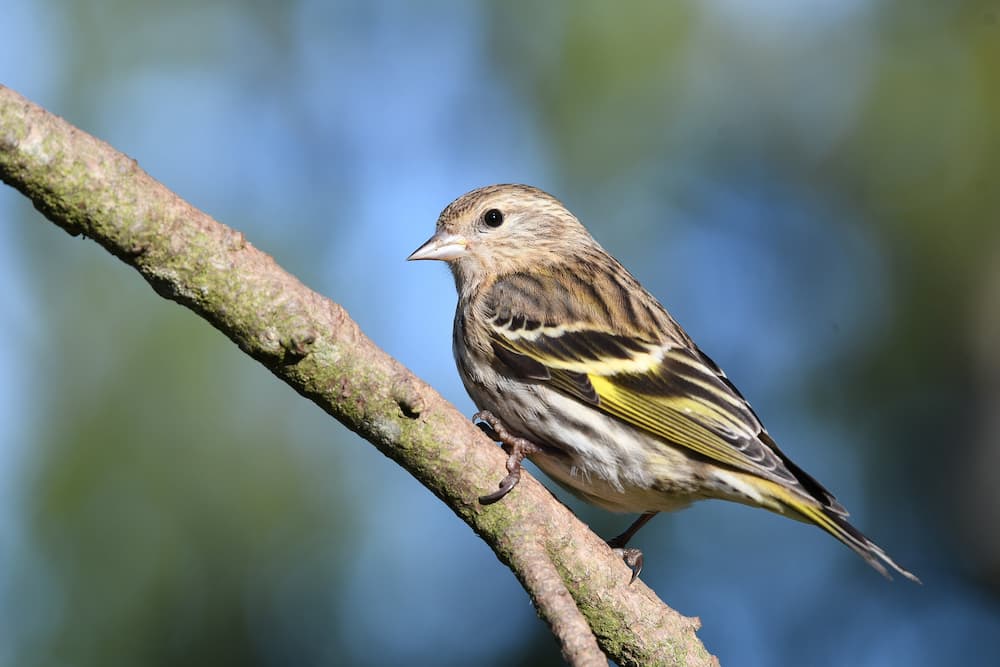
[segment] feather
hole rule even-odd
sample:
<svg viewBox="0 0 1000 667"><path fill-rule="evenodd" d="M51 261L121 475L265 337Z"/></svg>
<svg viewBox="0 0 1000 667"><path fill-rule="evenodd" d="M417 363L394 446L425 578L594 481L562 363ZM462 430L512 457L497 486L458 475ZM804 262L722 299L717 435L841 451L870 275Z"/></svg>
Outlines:
<svg viewBox="0 0 1000 667"><path fill-rule="evenodd" d="M659 313L659 330L622 326L618 319L605 316L609 309L576 307L569 295L579 287L572 276L556 274L548 276L544 286L549 295L558 295L555 309L539 297L542 286L537 276L518 274L498 280L484 298L488 306L491 343L498 359L522 379L548 383L553 387L670 445L683 447L696 456L775 482L843 517L847 512L826 489L787 458L766 432L752 408L715 363L689 340L664 310ZM642 307L627 303L646 292L636 292L633 285L615 292L623 310L638 312ZM543 313L555 310L574 319L547 322ZM530 331L519 322L539 322Z"/></svg>

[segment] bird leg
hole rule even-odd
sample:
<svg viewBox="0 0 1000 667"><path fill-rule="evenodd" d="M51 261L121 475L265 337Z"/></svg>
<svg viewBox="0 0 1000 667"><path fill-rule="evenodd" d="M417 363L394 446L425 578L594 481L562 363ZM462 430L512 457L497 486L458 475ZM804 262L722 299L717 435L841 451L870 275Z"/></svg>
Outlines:
<svg viewBox="0 0 1000 667"><path fill-rule="evenodd" d="M495 503L508 494L519 483L522 461L527 455L540 451L541 448L525 438L512 435L497 417L486 409L475 414L472 419L483 432L493 440L501 443L505 451L509 454L506 464L507 474L498 486L498 490L488 495L480 496L479 502L484 505ZM618 554L632 571L631 584L639 575L643 566L643 555L640 549L626 547L627 542L658 512L646 512L639 516L624 532L608 541L608 545Z"/></svg>
<svg viewBox="0 0 1000 667"><path fill-rule="evenodd" d="M632 571L632 576L629 583L634 582L641 572L643 565L643 554L639 548L627 548L626 545L636 532L644 526L658 512L646 512L641 515L621 534L607 541L608 545L618 554Z"/></svg>
<svg viewBox="0 0 1000 667"><path fill-rule="evenodd" d="M541 450L538 446L524 438L513 436L491 412L484 410L475 414L472 419L493 440L501 443L504 449L509 455L506 463L507 475L500 483L497 491L480 497L479 502L484 505L495 503L512 490L519 482L521 470L521 464L525 456Z"/></svg>

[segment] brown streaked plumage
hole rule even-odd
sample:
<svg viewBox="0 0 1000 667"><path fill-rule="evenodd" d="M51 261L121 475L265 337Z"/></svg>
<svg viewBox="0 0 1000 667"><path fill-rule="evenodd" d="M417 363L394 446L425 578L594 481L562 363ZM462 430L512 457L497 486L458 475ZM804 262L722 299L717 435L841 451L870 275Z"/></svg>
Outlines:
<svg viewBox="0 0 1000 667"><path fill-rule="evenodd" d="M462 381L487 421L511 449L508 478L484 501L495 502L516 484L520 461L526 454L554 479L590 502L615 511L640 512L644 516L614 542L620 547L655 512L679 508L699 499L720 498L757 506L818 525L856 552L887 577L886 565L913 580L917 579L847 522L847 510L818 482L782 453L745 399L717 365L700 350L660 304L617 260L607 253L557 199L535 188L522 185L495 185L477 189L455 200L440 214L435 235L409 258L447 261L460 293L454 325L454 353Z"/></svg>

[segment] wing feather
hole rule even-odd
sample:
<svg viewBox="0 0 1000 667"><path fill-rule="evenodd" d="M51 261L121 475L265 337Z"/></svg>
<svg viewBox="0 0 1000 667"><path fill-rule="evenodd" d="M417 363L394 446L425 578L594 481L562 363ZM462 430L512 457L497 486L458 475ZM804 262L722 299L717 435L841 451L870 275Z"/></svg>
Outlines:
<svg viewBox="0 0 1000 667"><path fill-rule="evenodd" d="M539 278L521 279L514 275L495 284L486 301L491 342L498 359L523 378L543 382L665 442L684 447L700 457L776 482L818 501L837 514L846 516L846 511L829 492L785 456L764 429L750 405L710 357L701 352L661 308L659 322L649 321L644 328L628 328L610 317L617 310L640 312L630 291L639 285L620 285L615 307L573 308L571 276L551 276L552 293L560 298L554 309L561 317L546 318L538 296Z"/></svg>

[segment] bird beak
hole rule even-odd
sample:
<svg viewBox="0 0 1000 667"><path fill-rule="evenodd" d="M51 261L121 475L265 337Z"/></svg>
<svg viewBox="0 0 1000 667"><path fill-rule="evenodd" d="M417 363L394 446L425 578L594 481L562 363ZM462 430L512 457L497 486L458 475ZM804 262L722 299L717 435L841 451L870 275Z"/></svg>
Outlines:
<svg viewBox="0 0 1000 667"><path fill-rule="evenodd" d="M410 255L406 260L441 260L446 261L456 259L462 256L466 253L468 242L464 237L439 231Z"/></svg>

